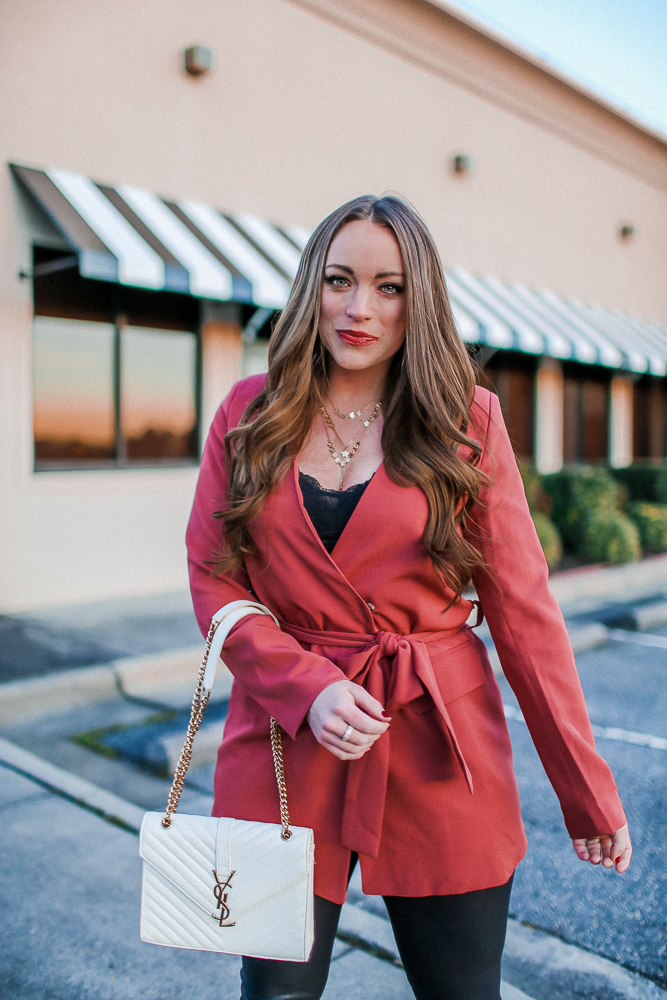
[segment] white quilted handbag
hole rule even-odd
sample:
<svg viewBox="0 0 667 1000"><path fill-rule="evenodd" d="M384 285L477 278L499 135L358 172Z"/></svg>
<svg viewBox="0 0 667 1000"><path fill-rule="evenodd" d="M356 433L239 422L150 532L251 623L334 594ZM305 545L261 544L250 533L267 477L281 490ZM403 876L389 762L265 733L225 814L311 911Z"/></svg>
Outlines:
<svg viewBox="0 0 667 1000"><path fill-rule="evenodd" d="M272 614L263 605L247 601L234 601L213 615L195 692L184 748L177 766L165 813L146 812L141 826L139 851L143 864L140 937L145 942L167 946L303 962L309 959L314 937L314 843L313 830L289 825L280 728L271 718L271 740L279 792L281 823L277 824L193 815L175 815L191 756L193 742L211 692L217 660L231 627L248 614Z"/></svg>

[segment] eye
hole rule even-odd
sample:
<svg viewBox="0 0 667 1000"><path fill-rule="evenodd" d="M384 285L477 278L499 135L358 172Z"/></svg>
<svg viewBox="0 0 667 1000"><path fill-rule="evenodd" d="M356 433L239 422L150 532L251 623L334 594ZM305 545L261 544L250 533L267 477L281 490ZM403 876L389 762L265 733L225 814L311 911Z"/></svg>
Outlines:
<svg viewBox="0 0 667 1000"><path fill-rule="evenodd" d="M403 285L396 283L391 282L389 283L385 283L380 286L380 289L392 295L397 295L403 293L404 289Z"/></svg>
<svg viewBox="0 0 667 1000"><path fill-rule="evenodd" d="M349 286L349 280L341 275L333 273L335 274L329 274L324 276L324 281L332 287L337 288L343 288Z"/></svg>

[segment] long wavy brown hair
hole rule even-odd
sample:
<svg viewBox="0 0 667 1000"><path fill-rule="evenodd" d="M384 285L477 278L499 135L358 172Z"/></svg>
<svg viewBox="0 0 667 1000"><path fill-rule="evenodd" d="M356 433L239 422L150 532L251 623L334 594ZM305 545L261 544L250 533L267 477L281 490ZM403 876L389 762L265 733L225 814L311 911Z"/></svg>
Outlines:
<svg viewBox="0 0 667 1000"><path fill-rule="evenodd" d="M306 438L327 388L327 356L318 333L322 282L330 243L343 226L355 220L367 220L387 228L398 241L406 277L407 322L405 343L392 360L382 400L383 427L381 440L386 473L398 486L420 486L428 500L429 515L422 541L440 578L458 594L466 587L474 568L482 562L479 553L459 530L477 497L483 475L475 467L480 454L480 444L467 434L475 383L473 364L455 329L439 254L425 223L411 206L394 196L363 196L348 202L329 215L314 231L303 254L288 302L277 322L269 344L269 368L264 389L247 407L238 426L228 432L225 442L229 472L228 508L214 514L224 521L224 551L215 571L236 571L255 550L249 526L259 515L269 493L289 471ZM472 460L464 461L456 453L461 444L469 447Z"/></svg>

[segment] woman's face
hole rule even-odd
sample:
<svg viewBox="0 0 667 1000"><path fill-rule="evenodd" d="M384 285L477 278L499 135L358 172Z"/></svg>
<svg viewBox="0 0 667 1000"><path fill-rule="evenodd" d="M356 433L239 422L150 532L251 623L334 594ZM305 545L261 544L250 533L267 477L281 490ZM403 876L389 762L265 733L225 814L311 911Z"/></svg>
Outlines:
<svg viewBox="0 0 667 1000"><path fill-rule="evenodd" d="M398 243L389 229L366 220L358 220L346 224L333 239L328 252L321 297L320 333L324 345L336 364L343 369L360 370L387 363L404 342L406 327L405 275Z"/></svg>

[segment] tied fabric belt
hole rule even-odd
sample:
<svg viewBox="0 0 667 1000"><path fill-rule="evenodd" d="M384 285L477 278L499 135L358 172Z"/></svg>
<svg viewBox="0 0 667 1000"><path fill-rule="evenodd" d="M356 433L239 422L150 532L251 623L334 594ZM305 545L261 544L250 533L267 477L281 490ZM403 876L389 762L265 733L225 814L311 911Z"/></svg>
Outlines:
<svg viewBox="0 0 667 1000"><path fill-rule="evenodd" d="M472 777L458 742L451 719L437 684L427 646L432 642L450 638L455 634L451 630L403 635L382 631L372 635L311 630L281 622L281 628L302 643L320 652L332 647L351 650L349 654L336 657L336 663L349 679L361 685L386 708L389 715L428 692L436 707L444 737L450 742L471 793L473 789ZM377 857L385 805L390 755L390 727L361 759L349 762L342 826L342 844L349 849L368 856Z"/></svg>

